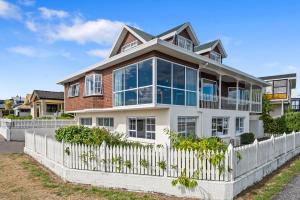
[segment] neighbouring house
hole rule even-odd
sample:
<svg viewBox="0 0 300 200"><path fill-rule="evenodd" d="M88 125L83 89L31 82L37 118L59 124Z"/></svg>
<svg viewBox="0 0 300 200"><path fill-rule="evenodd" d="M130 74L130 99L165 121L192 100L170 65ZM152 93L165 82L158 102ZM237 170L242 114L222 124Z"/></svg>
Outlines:
<svg viewBox="0 0 300 200"><path fill-rule="evenodd" d="M296 73L290 73L292 74L286 74L261 77L259 77L263 80L264 80L270 84L270 86L265 87L265 94L267 99L269 99L272 105L272 110L270 114L273 118L279 117L283 115L285 111L287 111L289 106L295 104L295 109L297 104L297 98L295 99L295 103L292 102L292 92L296 87Z"/></svg>
<svg viewBox="0 0 300 200"><path fill-rule="evenodd" d="M30 97L31 116L34 118L48 117L52 117L59 116L64 110L64 92L45 91L39 90L34 90Z"/></svg>
<svg viewBox="0 0 300 200"><path fill-rule="evenodd" d="M5 109L5 100L0 100L0 117L3 117L3 112Z"/></svg>
<svg viewBox="0 0 300 200"><path fill-rule="evenodd" d="M239 139L239 135L250 130L261 130L261 127L249 127L260 125L258 116L261 112L262 100L262 91L268 84L260 79L232 67L223 64L223 60L228 56L221 41L217 40L207 43L200 43L196 34L190 23L185 23L155 36L130 26L124 26L112 49L108 58L66 78L58 83L65 86L65 111L69 113L75 113L79 124L89 126L105 127L117 132L126 134L132 140L149 143L164 144L169 143L169 139L164 130L169 129L179 132L182 136L196 135L200 137L217 136L227 141L234 139Z"/></svg>
<svg viewBox="0 0 300 200"><path fill-rule="evenodd" d="M27 94L23 102L24 103L13 108L14 112L14 115L17 116L22 117L26 116L30 116L31 115L31 111L30 100L31 94Z"/></svg>

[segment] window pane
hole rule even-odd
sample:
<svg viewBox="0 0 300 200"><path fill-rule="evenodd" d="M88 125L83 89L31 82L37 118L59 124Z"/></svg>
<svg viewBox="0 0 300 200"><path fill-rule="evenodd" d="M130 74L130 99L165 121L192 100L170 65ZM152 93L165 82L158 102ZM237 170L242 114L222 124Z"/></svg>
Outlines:
<svg viewBox="0 0 300 200"><path fill-rule="evenodd" d="M186 105L191 106L196 106L197 104L196 92L188 92L187 90L186 95Z"/></svg>
<svg viewBox="0 0 300 200"><path fill-rule="evenodd" d="M91 126L92 124L92 118L80 118L80 124L83 125Z"/></svg>
<svg viewBox="0 0 300 200"><path fill-rule="evenodd" d="M136 88L137 86L137 70L136 72L137 68L136 65L132 65L127 67L126 66L125 73L125 89L129 89Z"/></svg>
<svg viewBox="0 0 300 200"><path fill-rule="evenodd" d="M124 90L124 70L122 69L120 70L114 71L114 91L119 91Z"/></svg>
<svg viewBox="0 0 300 200"><path fill-rule="evenodd" d="M193 70L193 69L186 68L186 80L187 78L186 82L187 86L186 84L186 89L189 90L196 91L197 83L197 70Z"/></svg>
<svg viewBox="0 0 300 200"><path fill-rule="evenodd" d="M104 119L102 118L98 118L98 125L100 126L104 126Z"/></svg>
<svg viewBox="0 0 300 200"><path fill-rule="evenodd" d="M123 106L124 104L124 92L118 92L120 93L115 93L114 96L114 105L117 106Z"/></svg>
<svg viewBox="0 0 300 200"><path fill-rule="evenodd" d="M152 59L140 63L138 67L138 78L139 76L138 82L138 86L141 87L145 86L152 85Z"/></svg>
<svg viewBox="0 0 300 200"><path fill-rule="evenodd" d="M142 88L138 90L138 102L139 104L143 104L152 103L152 86L144 88Z"/></svg>
<svg viewBox="0 0 300 200"><path fill-rule="evenodd" d="M137 137L140 138L145 138L146 133L145 126L145 120L143 119L137 119Z"/></svg>
<svg viewBox="0 0 300 200"><path fill-rule="evenodd" d="M157 90L157 103L164 104L171 104L171 89L167 88L159 87L158 85Z"/></svg>
<svg viewBox="0 0 300 200"><path fill-rule="evenodd" d="M87 76L86 78L85 91L86 95L92 95L94 92L94 85L93 76Z"/></svg>
<svg viewBox="0 0 300 200"><path fill-rule="evenodd" d="M109 118L104 118L104 126L109 127L110 126L109 123Z"/></svg>
<svg viewBox="0 0 300 200"><path fill-rule="evenodd" d="M171 87L171 63L158 59L157 62L157 85L166 86Z"/></svg>
<svg viewBox="0 0 300 200"><path fill-rule="evenodd" d="M185 105L185 92L182 90L173 89L173 104L176 105Z"/></svg>
<svg viewBox="0 0 300 200"><path fill-rule="evenodd" d="M101 82L102 82L101 78L102 78L100 74L96 74L95 77L95 92L96 94L100 94L101 92Z"/></svg>
<svg viewBox="0 0 300 200"><path fill-rule="evenodd" d="M125 91L125 105L136 105L137 103L137 91L135 90L131 90L129 91Z"/></svg>
<svg viewBox="0 0 300 200"><path fill-rule="evenodd" d="M185 89L185 67L179 65L173 64L173 88Z"/></svg>

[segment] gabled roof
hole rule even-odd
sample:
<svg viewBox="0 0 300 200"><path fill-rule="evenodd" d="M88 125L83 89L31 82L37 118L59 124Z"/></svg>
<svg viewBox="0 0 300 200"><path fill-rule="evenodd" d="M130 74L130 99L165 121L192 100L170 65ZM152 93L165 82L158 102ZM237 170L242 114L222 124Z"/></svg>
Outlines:
<svg viewBox="0 0 300 200"><path fill-rule="evenodd" d="M145 40L148 41L149 41L155 38L156 37L152 35L141 30L131 26L127 25L127 27L129 27L131 29L141 37Z"/></svg>
<svg viewBox="0 0 300 200"><path fill-rule="evenodd" d="M222 43L220 39L218 39L216 40L202 44L194 47L194 52L200 54L205 53L211 51L217 47L218 46L222 54L223 58L226 58L227 56L227 54Z"/></svg>
<svg viewBox="0 0 300 200"><path fill-rule="evenodd" d="M180 33L184 30L186 29L192 40L195 45L198 45L199 43L199 41L196 34L193 29L190 23L189 22L185 22L187 23L184 23L168 30L156 36L158 38L162 39L166 39L170 37Z"/></svg>
<svg viewBox="0 0 300 200"><path fill-rule="evenodd" d="M38 90L34 90L31 96L32 99L33 95L34 95L39 99L43 99L60 100L64 100L64 92L47 91Z"/></svg>

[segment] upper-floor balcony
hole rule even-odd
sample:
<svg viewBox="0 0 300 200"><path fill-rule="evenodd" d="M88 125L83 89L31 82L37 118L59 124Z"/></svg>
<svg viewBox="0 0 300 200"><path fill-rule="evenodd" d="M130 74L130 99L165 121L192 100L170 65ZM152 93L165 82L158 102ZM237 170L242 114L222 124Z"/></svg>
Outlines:
<svg viewBox="0 0 300 200"><path fill-rule="evenodd" d="M192 106L205 109L220 109L244 111L255 112L261 112L262 98L262 87L237 78L233 75L223 74L214 71L210 71L204 68L199 69L199 66L187 66L161 58L155 57L114 70L113 75L113 107L142 105L146 104L161 105Z"/></svg>

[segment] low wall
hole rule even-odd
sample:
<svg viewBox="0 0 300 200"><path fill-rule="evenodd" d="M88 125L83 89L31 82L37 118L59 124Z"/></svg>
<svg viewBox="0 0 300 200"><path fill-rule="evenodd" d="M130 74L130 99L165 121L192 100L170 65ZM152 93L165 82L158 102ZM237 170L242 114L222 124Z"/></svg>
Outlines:
<svg viewBox="0 0 300 200"><path fill-rule="evenodd" d="M9 141L10 139L10 132L8 128L4 127L0 127L0 136L1 134L4 138L5 139Z"/></svg>
<svg viewBox="0 0 300 200"><path fill-rule="evenodd" d="M46 135L50 137L54 137L55 131L58 128L37 128L25 129L11 128L10 131L10 135L9 137L11 141L25 141L25 131L36 132L40 134L38 135Z"/></svg>

